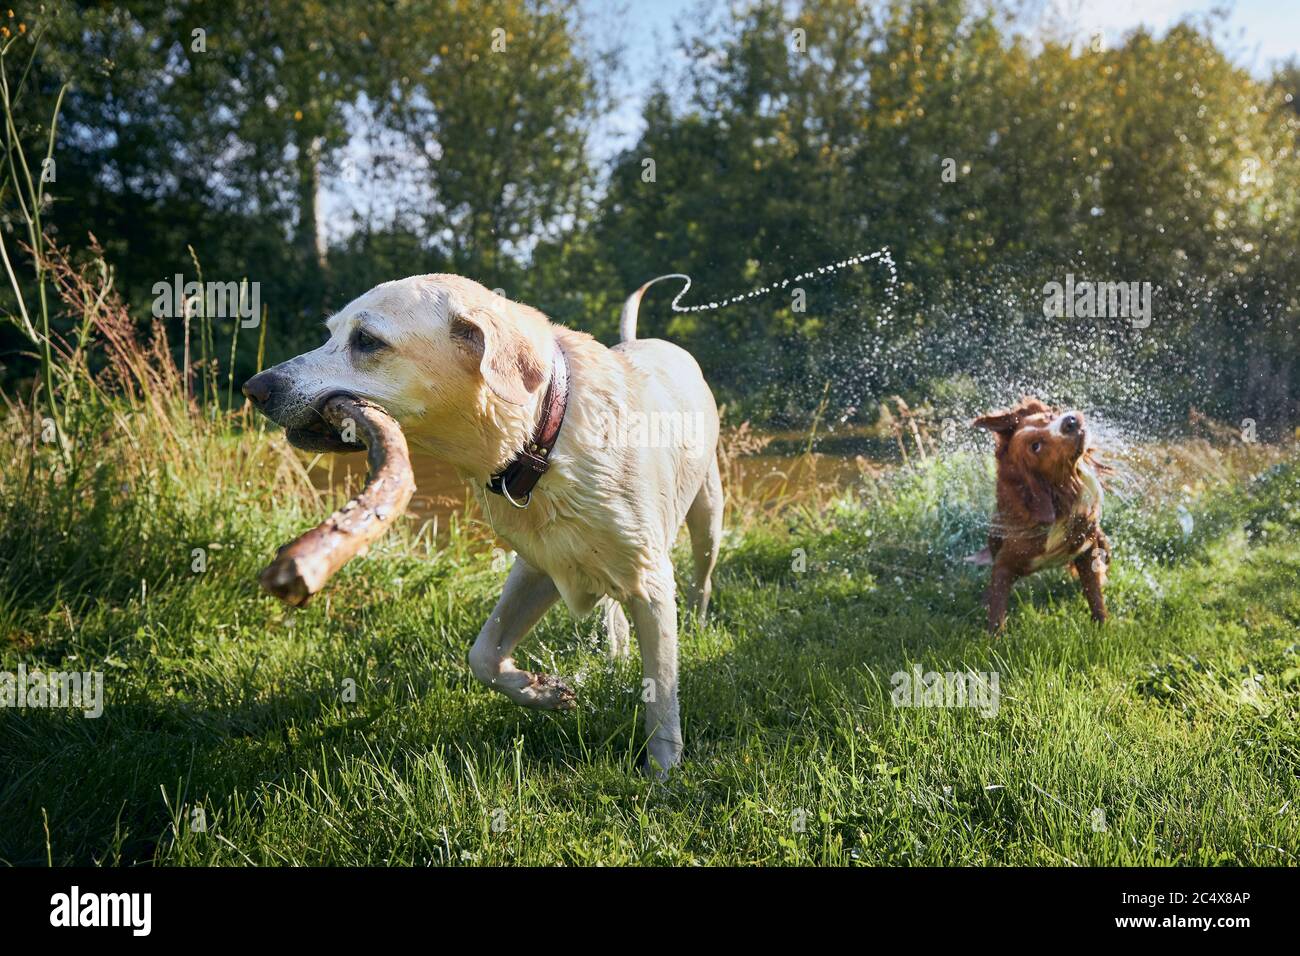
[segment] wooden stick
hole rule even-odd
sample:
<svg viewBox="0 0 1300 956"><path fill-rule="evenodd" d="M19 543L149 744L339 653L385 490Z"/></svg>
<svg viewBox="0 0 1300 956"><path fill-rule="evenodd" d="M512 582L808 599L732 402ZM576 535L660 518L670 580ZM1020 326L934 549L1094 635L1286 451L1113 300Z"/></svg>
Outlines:
<svg viewBox="0 0 1300 956"><path fill-rule="evenodd" d="M279 549L276 558L261 572L259 579L264 590L293 606L304 606L342 566L383 535L405 510L416 488L406 441L397 423L381 407L343 395L329 399L322 408L323 418L347 437L352 429L368 450L369 478L362 491L322 523Z"/></svg>

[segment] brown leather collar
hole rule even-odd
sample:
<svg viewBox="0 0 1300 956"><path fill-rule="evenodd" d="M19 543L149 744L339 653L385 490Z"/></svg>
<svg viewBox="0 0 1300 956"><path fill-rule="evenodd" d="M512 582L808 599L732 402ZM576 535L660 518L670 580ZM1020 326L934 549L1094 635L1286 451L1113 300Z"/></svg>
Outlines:
<svg viewBox="0 0 1300 956"><path fill-rule="evenodd" d="M555 341L551 377L541 403L541 413L531 440L503 470L491 476L487 484L488 490L502 495L516 508L525 508L530 501L532 491L541 477L549 468L550 457L564 420L569 394L570 383L567 359L558 341Z"/></svg>

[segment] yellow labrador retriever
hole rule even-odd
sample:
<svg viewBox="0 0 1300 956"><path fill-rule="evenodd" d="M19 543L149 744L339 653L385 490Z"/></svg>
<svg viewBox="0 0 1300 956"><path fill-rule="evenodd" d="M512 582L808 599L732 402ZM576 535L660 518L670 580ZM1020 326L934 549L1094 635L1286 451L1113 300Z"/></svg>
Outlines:
<svg viewBox="0 0 1300 956"><path fill-rule="evenodd" d="M519 669L511 658L515 648L558 598L580 616L602 604L613 652L626 652L629 610L641 650L650 768L661 775L680 761L682 745L678 702L677 613L671 549L683 521L689 529L695 564L692 604L702 618L707 608L721 530L723 497L717 460L718 416L715 402L697 364L687 352L665 341L635 339L636 314L646 284L629 298L622 313L622 342L611 350L584 333L550 323L541 313L456 275L424 275L381 284L352 302L328 321L329 339L322 347L255 375L242 388L256 407L286 428L290 441L309 450L350 449L323 421L318 410L328 397L342 392L379 403L398 420L411 444L452 465L470 483L491 525L518 553L499 600L468 654L476 678L525 707L562 710L575 706L574 692L558 677Z"/></svg>

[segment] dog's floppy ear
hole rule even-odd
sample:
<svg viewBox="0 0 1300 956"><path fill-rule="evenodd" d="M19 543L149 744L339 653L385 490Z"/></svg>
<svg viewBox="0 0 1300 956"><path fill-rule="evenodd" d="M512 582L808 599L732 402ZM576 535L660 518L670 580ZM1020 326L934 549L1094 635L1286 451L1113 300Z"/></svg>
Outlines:
<svg viewBox="0 0 1300 956"><path fill-rule="evenodd" d="M972 423L972 427L985 429L995 434L997 439L996 456L1000 459L1004 454L1009 444L1012 435L1018 424L1018 412L1013 409L1008 409L989 413L976 419Z"/></svg>
<svg viewBox="0 0 1300 956"><path fill-rule="evenodd" d="M491 391L503 400L515 405L524 405L546 379L550 356L542 354L542 349L516 323L488 308L466 308L454 298L450 304L450 327L453 338L477 360L480 373Z"/></svg>
<svg viewBox="0 0 1300 956"><path fill-rule="evenodd" d="M997 498L999 512L1013 519L1012 524L1021 524L1023 519L1036 524L1053 524L1057 519L1056 507L1049 482L1037 474L1015 455L1002 457L998 467Z"/></svg>
<svg viewBox="0 0 1300 956"><path fill-rule="evenodd" d="M1050 408L1038 399L1030 396L1024 396L1016 405L1007 409L991 412L975 419L972 423L973 427L985 429L997 434L1009 435L1015 431L1021 418L1044 412L1049 412Z"/></svg>
<svg viewBox="0 0 1300 956"><path fill-rule="evenodd" d="M987 430L996 434L1009 435L1014 432L1017 425L1019 412L1015 408L988 413L975 419L971 423L973 427Z"/></svg>
<svg viewBox="0 0 1300 956"><path fill-rule="evenodd" d="M1049 485L1045 480L1024 470L1020 470L1019 481L1023 498L1028 514L1037 524L1053 524L1057 519L1056 509Z"/></svg>

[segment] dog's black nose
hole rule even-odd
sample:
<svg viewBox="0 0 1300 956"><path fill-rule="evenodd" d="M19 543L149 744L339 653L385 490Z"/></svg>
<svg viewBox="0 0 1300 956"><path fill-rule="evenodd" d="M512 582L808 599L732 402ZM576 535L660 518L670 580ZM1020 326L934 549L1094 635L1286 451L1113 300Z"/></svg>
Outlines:
<svg viewBox="0 0 1300 956"><path fill-rule="evenodd" d="M242 392L254 405L260 408L270 399L275 381L275 376L268 370L256 374L242 385Z"/></svg>
<svg viewBox="0 0 1300 956"><path fill-rule="evenodd" d="M1067 415L1063 420L1061 426L1061 432L1066 435L1070 435L1075 433L1079 430L1080 424L1079 419L1074 415Z"/></svg>

